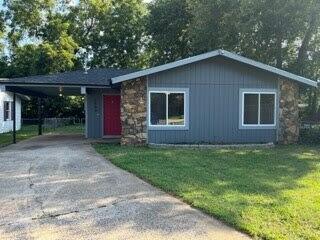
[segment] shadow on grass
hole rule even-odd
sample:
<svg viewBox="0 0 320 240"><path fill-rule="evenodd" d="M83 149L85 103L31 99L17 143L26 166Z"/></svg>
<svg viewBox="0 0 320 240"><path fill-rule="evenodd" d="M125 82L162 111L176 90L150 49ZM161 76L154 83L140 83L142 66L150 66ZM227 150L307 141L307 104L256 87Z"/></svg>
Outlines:
<svg viewBox="0 0 320 240"><path fill-rule="evenodd" d="M308 183L302 180L315 172L319 172L320 154L317 147L298 146L280 147L273 149L248 150L244 149L194 150L131 148L122 148L118 146L109 146L97 145L96 149L109 158L118 166L134 173L168 192L180 197L185 201L255 236L266 238L297 237L295 231L303 230L303 224L309 225L308 221L304 222L304 213L295 213L299 210L296 202L300 204L300 211L317 211L308 206L301 194L312 194L313 190L308 189ZM312 236L305 231L302 236ZM298 222L294 230L292 225Z"/></svg>
<svg viewBox="0 0 320 240"><path fill-rule="evenodd" d="M107 164L88 147L83 144L83 139L78 137L56 135L30 141L20 146L18 150L0 151L0 186L0 202L3 206L0 215L0 234L2 238L9 239L74 239L76 235L83 239L126 239L130 238L141 239L193 239L207 239L206 230L210 227L214 228L215 233L224 236L231 231L215 221L210 222L205 216L196 212L178 201L151 188L134 177L108 163Z"/></svg>

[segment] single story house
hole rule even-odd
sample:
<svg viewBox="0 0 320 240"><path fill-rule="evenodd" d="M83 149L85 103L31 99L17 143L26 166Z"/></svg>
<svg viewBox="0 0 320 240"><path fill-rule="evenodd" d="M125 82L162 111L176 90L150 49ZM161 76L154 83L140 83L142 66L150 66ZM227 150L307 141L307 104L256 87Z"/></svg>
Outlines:
<svg viewBox="0 0 320 240"><path fill-rule="evenodd" d="M87 72L79 71L43 76L39 76L2 80L2 84L10 91L42 97L61 94L70 95L85 94L86 130L86 137L90 138L115 137L121 137L121 144L134 145L141 145L151 143L157 144L202 143L223 144L236 143L262 143L277 142L286 144L298 142L299 133L299 120L298 103L300 87L317 87L317 82L249 59L223 50L217 50L171 63L143 70L93 69Z"/></svg>
<svg viewBox="0 0 320 240"><path fill-rule="evenodd" d="M13 107L14 109L13 93L7 92L1 92L0 90L0 133L4 133L8 132L13 131L13 118L14 114ZM16 128L18 131L21 127L21 96L17 96L16 101L15 107L16 117Z"/></svg>

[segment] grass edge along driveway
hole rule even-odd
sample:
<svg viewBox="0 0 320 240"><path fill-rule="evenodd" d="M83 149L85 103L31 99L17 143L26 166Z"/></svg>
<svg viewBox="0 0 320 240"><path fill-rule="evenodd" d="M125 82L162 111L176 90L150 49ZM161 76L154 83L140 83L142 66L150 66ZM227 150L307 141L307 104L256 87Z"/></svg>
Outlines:
<svg viewBox="0 0 320 240"><path fill-rule="evenodd" d="M280 146L270 149L230 149L208 150L178 149L153 149L145 147L122 147L118 145L94 144L95 149L117 166L135 174L167 192L177 196L191 205L245 232L258 239L320 239L320 146Z"/></svg>

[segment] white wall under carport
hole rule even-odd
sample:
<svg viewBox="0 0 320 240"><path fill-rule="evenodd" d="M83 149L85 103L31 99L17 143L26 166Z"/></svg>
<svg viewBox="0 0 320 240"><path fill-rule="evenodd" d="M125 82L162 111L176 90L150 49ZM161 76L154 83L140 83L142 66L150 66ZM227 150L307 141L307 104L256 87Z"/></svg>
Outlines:
<svg viewBox="0 0 320 240"><path fill-rule="evenodd" d="M8 121L4 121L4 102L6 101L13 102L13 93L7 92L1 92L0 90L0 133L2 133L9 132L13 130L13 120ZM21 128L21 100L17 95L16 100L16 130L20 130Z"/></svg>

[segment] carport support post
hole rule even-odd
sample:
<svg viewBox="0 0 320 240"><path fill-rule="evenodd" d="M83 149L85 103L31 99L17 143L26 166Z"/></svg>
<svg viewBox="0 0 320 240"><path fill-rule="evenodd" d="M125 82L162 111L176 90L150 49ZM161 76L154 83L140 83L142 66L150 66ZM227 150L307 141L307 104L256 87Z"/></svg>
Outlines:
<svg viewBox="0 0 320 240"><path fill-rule="evenodd" d="M38 106L38 134L39 136L42 135L42 100L39 96L38 99L38 104L37 102Z"/></svg>
<svg viewBox="0 0 320 240"><path fill-rule="evenodd" d="M12 112L13 128L13 144L16 144L16 94L14 91L13 96Z"/></svg>

